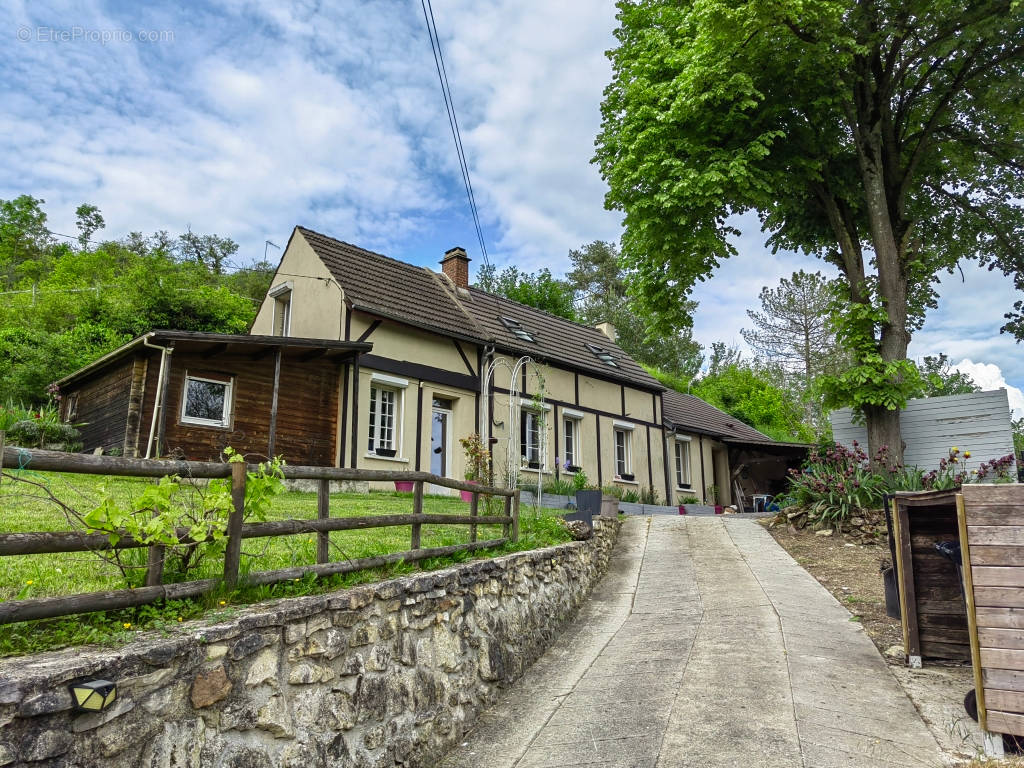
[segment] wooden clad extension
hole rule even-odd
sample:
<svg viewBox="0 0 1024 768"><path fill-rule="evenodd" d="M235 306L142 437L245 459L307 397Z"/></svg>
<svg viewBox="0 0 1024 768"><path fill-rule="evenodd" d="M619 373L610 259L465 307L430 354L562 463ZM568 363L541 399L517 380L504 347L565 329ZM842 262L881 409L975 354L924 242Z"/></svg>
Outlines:
<svg viewBox="0 0 1024 768"><path fill-rule="evenodd" d="M1017 484L1000 485L965 485L958 496L958 515L962 534L963 560L968 598L968 615L980 721L983 731L1024 736L1024 486Z"/></svg>

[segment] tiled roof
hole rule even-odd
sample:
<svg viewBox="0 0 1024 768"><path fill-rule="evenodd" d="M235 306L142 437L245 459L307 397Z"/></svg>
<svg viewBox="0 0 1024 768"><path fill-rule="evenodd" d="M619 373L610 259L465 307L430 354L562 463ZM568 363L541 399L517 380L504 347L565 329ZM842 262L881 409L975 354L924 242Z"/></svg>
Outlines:
<svg viewBox="0 0 1024 768"><path fill-rule="evenodd" d="M396 260L355 246L302 227L296 227L323 262L345 292L347 298L357 309L412 325L475 340L485 340L475 322L454 298L439 275L427 269Z"/></svg>
<svg viewBox="0 0 1024 768"><path fill-rule="evenodd" d="M498 347L656 391L665 388L599 330L477 289L457 290L447 278L432 271L356 247L302 227L296 230L305 238L345 292L346 296L357 309L412 325L484 343L493 343ZM501 317L517 321L536 343L518 338ZM599 348L611 356L614 366L600 360L588 345Z"/></svg>
<svg viewBox="0 0 1024 768"><path fill-rule="evenodd" d="M769 437L695 396L668 389L663 395L664 420L675 426L727 440L748 441L755 443L775 443Z"/></svg>
<svg viewBox="0 0 1024 768"><path fill-rule="evenodd" d="M488 338L501 347L540 359L547 359L564 363L576 368L594 372L598 376L619 379L649 389L660 391L665 388L599 330L475 288L470 288L468 297L460 296L460 300ZM534 344L519 337L502 321L502 317L517 321L523 329L536 340ZM610 353L616 365L609 365L598 358L587 344Z"/></svg>

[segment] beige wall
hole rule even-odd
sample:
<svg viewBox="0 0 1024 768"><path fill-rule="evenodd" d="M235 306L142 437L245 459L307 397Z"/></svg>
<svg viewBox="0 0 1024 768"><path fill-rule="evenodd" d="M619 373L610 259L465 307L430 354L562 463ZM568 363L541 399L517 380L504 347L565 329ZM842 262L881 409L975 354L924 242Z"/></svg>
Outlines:
<svg viewBox="0 0 1024 768"><path fill-rule="evenodd" d="M419 391L422 390L422 402L420 446L420 469L428 472L431 468L431 449L432 404L435 397L450 399L452 403L449 432L449 463L446 476L456 479L464 479L466 467L465 454L458 440L474 433L476 396L474 392L405 376L361 368L359 379L359 404L356 429L358 467L365 469L412 471L417 469L416 460L417 404ZM368 453L368 421L371 386L390 388L398 393L398 417L396 421L400 428L395 441L397 453L393 458L376 456ZM393 482L370 484L383 489L393 489ZM349 465L351 446L349 442L343 462ZM352 425L350 420L348 427L350 441ZM448 492L440 489L431 492Z"/></svg>
<svg viewBox="0 0 1024 768"><path fill-rule="evenodd" d="M343 296L342 291L320 259L299 232L295 232L283 256L270 290L286 283L292 283L290 336L338 340L343 338ZM249 333L260 335L273 335L275 299L268 294L261 305Z"/></svg>
<svg viewBox="0 0 1024 768"><path fill-rule="evenodd" d="M459 354L453 339L384 319L366 340L373 345L371 354L399 361L405 361L439 368L450 372L469 375L469 371ZM350 336L352 340L358 339L376 318L356 310L351 319ZM476 370L477 347L469 342L459 342L465 355Z"/></svg>
<svg viewBox="0 0 1024 768"><path fill-rule="evenodd" d="M713 503L706 489L718 482L718 503L724 505L732 504L732 498L728 460L728 449L724 444L707 436L689 434L690 440L690 471L691 489L681 489L676 487L675 464L675 434L668 432L666 436L666 443L669 450L669 461L670 475L675 499L673 503L678 504L683 497L695 496L703 503ZM703 451L703 481L702 476L701 457Z"/></svg>

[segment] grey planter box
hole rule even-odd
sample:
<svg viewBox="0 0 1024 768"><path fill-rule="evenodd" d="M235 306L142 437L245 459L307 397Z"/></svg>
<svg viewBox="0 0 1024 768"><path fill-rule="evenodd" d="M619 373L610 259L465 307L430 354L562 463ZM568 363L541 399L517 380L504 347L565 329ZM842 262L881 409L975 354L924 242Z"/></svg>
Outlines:
<svg viewBox="0 0 1024 768"><path fill-rule="evenodd" d="M563 509L568 508L573 500L569 496L549 494L542 494L541 499L541 506L545 508L558 509ZM536 497L535 492L522 490L520 497L521 504L526 505L534 505Z"/></svg>
<svg viewBox="0 0 1024 768"><path fill-rule="evenodd" d="M685 509L687 515L715 515L715 506L711 505L700 505L686 504Z"/></svg>

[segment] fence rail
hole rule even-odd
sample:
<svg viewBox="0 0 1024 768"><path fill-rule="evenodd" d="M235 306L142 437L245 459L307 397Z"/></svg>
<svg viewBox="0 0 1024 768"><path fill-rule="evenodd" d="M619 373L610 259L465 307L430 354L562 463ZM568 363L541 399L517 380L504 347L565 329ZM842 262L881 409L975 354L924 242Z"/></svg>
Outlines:
<svg viewBox="0 0 1024 768"><path fill-rule="evenodd" d="M0 602L0 624L136 606L161 600L194 597L240 583L241 542L245 539L315 533L317 537L317 564L248 573L243 577L246 585L260 585L295 579L311 573L321 576L338 574L501 546L519 538L519 491L479 485L425 473L302 466L283 466L284 478L317 480L317 519L293 519L254 523L244 523L245 491L248 471L256 471L256 464L131 459L4 447L0 442L0 468L99 475L155 478L170 475L196 479L231 478L232 508L228 516L223 578L163 584L164 545L144 543L124 534L113 545L106 533L50 532L0 533L0 557L5 556L148 548L145 585L139 588ZM330 481L413 481L412 513L346 518L330 518ZM329 556L329 533L335 531L390 527L411 526L410 550L385 555L332 562ZM472 492L468 515L426 514L422 512L425 484ZM421 547L422 525L468 525L469 543L429 548ZM503 497L504 515L478 515L479 495ZM478 525L503 525L502 538L477 541ZM177 544L193 544L185 527L176 530Z"/></svg>

